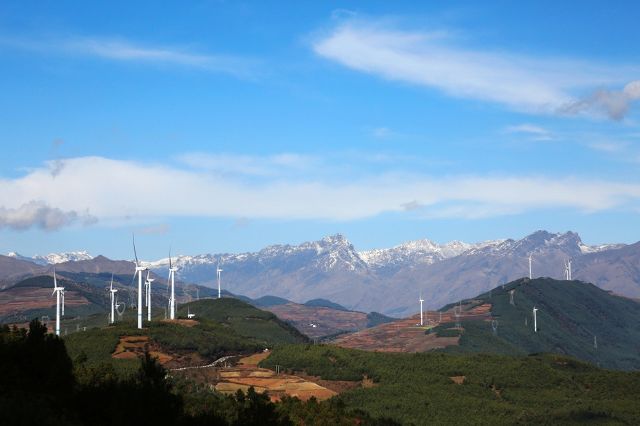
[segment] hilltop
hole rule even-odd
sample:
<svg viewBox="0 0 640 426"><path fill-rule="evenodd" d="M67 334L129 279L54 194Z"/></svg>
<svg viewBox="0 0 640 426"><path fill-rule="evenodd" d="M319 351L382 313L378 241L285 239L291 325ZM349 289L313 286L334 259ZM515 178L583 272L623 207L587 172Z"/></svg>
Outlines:
<svg viewBox="0 0 640 426"><path fill-rule="evenodd" d="M522 279L500 286L471 299L467 299L445 306L439 311L425 312L425 326L419 326L419 316L413 316L404 320L376 327L341 337L335 342L340 346L370 350L402 352L419 352L438 349L454 353L494 353L510 355L525 355L546 352L568 355L607 368L630 370L640 370L640 304L633 300L611 294L591 284L579 281L564 281L543 278L534 280ZM539 309L537 313L538 332L533 331L533 305Z"/></svg>
<svg viewBox="0 0 640 426"><path fill-rule="evenodd" d="M240 300L229 298L207 299L188 303L180 306L177 313L179 319L175 321L163 320L161 316L155 316L150 324L145 321L143 329L136 329L133 319L133 312L123 321L111 326L90 328L83 332L74 333L64 338L69 353L72 358L85 356L90 364L105 362L113 363L126 369L142 352L146 346L164 364L170 367L178 367L205 364L223 356L255 353L277 344L306 342L308 339L294 328L280 320L273 314L256 308ZM188 312L196 315L190 319L186 318Z"/></svg>
<svg viewBox="0 0 640 426"><path fill-rule="evenodd" d="M489 321L462 321L463 330L459 345L446 349L455 352L491 352L509 354L526 354L549 352L569 355L607 368L640 370L640 304L635 301L611 294L591 284L579 281L563 281L543 278L533 280L521 279L482 294L470 301L466 301L465 305L489 304L495 332ZM537 309L538 332L533 332L533 310L534 305ZM451 325L444 324L436 332ZM513 305L511 301L511 292L513 292Z"/></svg>

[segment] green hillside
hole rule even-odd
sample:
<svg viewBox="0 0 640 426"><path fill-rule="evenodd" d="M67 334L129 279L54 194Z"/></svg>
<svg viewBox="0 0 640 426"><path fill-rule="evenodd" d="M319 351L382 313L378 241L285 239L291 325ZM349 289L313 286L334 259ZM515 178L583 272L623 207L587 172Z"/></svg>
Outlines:
<svg viewBox="0 0 640 426"><path fill-rule="evenodd" d="M122 370L127 370L136 364L130 360L115 360L111 357L121 336L149 336L151 342L157 344L165 351L175 354L187 354L195 353L208 362L223 356L233 354L253 353L278 344L307 342L307 338L272 314L258 309L237 299L224 298L222 299L206 299L182 305L178 310L178 318L186 319L188 312L195 314L194 321L196 325L188 326L175 322L161 320L164 316L156 316L150 324L145 321L143 330L137 329L131 310L126 320L107 327L93 328L66 336L64 340L71 359L86 358L87 364L111 363Z"/></svg>
<svg viewBox="0 0 640 426"><path fill-rule="evenodd" d="M490 424L494 425L537 424L640 424L640 373L603 370L570 358L549 354L523 357L477 354L457 355L433 352L429 353L397 354L368 352L323 345L291 345L277 348L260 366L273 369L277 364L288 371L300 371L329 380L361 380L365 376L373 379L374 384L342 393L337 399L349 409L360 409L375 417L389 417L403 424Z"/></svg>
<svg viewBox="0 0 640 426"><path fill-rule="evenodd" d="M261 310L243 301L233 298L223 298L219 299L206 299L182 305L178 308L178 316L186 319L188 311L196 315L196 319L202 324L223 324L233 330L237 335L254 339L261 341L268 345L283 343L293 343L306 341L308 339L296 329L278 318L273 313Z"/></svg>
<svg viewBox="0 0 640 426"><path fill-rule="evenodd" d="M569 355L606 368L633 370L640 370L640 304L632 300L613 295L591 284L578 281L560 281L546 278L532 280L522 279L494 289L464 303L469 304L491 303L491 315L498 321L495 334L490 321L462 321L463 331L459 346L446 348L450 352L487 352L517 355L550 352ZM533 332L533 305L537 306L538 333ZM452 325L446 324L435 329L440 333ZM510 293L513 289L513 304L510 303Z"/></svg>

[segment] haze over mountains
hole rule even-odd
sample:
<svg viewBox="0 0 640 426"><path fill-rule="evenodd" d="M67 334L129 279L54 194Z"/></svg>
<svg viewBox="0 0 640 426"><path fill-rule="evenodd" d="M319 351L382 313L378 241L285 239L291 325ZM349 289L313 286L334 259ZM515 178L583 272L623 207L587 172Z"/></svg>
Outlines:
<svg viewBox="0 0 640 426"><path fill-rule="evenodd" d="M520 240L506 239L471 244L457 241L439 244L426 240L411 241L392 248L358 252L348 240L340 234L297 245L271 245L257 252L236 254L207 254L192 256L178 256L173 259L179 269L177 275L182 282L215 285L216 267L219 261L223 269L223 287L234 293L256 298L267 295L280 296L296 302L303 302L313 298L329 299L352 309L367 312L376 311L397 317L412 314L418 311L418 293L422 291L426 308L433 309L455 300L472 297L497 285L528 275L528 254L533 255L533 276L563 277L563 261L570 258L573 262L573 278L593 283L602 288L629 297L640 297L640 243L591 246L583 244L578 234L571 232L554 234L544 231L538 231ZM91 259L85 251L58 255L41 256L31 262L59 263L57 268L79 272L106 272L117 266L117 273L125 273L129 266L127 261L113 262L101 256ZM161 259L147 264L155 273L166 277L169 259ZM15 254L11 259L22 262L19 269L24 272L32 263ZM73 258L82 259L61 263L57 261ZM8 275L3 267L2 279Z"/></svg>

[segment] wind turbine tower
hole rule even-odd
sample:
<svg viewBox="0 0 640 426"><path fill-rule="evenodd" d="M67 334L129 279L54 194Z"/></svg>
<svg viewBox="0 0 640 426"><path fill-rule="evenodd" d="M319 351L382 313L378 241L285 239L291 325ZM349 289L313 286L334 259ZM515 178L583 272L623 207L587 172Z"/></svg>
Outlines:
<svg viewBox="0 0 640 426"><path fill-rule="evenodd" d="M532 255L530 254L528 258L529 264L529 278L531 281L532 277Z"/></svg>
<svg viewBox="0 0 640 426"><path fill-rule="evenodd" d="M565 277L566 280L572 280L571 261L570 259L564 261Z"/></svg>
<svg viewBox="0 0 640 426"><path fill-rule="evenodd" d="M138 277L138 296L137 311L138 309L137 315L138 329L142 329L143 320L142 315L143 317L142 296L142 272L146 270L147 268L140 265L137 255L135 244L135 237L133 237L133 244L135 260L136 267L133 278L134 280L137 273Z"/></svg>
<svg viewBox="0 0 640 426"><path fill-rule="evenodd" d="M534 327L534 332L538 333L537 332L537 315L538 307L537 309L534 305L533 309Z"/></svg>
<svg viewBox="0 0 640 426"><path fill-rule="evenodd" d="M147 314L148 320L150 323L151 319L151 286L152 282L156 279L150 278L150 273L147 269L147 276L145 282L145 283L147 287Z"/></svg>
<svg viewBox="0 0 640 426"><path fill-rule="evenodd" d="M113 272L112 275L110 286L110 295L111 309L110 324L113 324L115 321L116 298L116 294L118 290L113 288Z"/></svg>
<svg viewBox="0 0 640 426"><path fill-rule="evenodd" d="M420 305L420 325L423 326L423 304L424 300L422 299L421 292L420 295L419 299Z"/></svg>
<svg viewBox="0 0 640 426"><path fill-rule="evenodd" d="M169 279L171 287L169 302L170 319L173 320L175 319L175 282L174 284L176 268L172 266L171 255L171 251L169 254Z"/></svg>
<svg viewBox="0 0 640 426"><path fill-rule="evenodd" d="M54 289L52 295L56 294L56 320L55 333L58 337L60 334L60 328L61 306L62 308L62 315L64 315L64 287L58 287L57 280L55 272L55 268L54 267L53 275L54 285Z"/></svg>
<svg viewBox="0 0 640 426"><path fill-rule="evenodd" d="M221 297L221 272L224 271L220 268L220 264L219 261L217 267L216 271L217 273L218 291L218 299L222 298Z"/></svg>

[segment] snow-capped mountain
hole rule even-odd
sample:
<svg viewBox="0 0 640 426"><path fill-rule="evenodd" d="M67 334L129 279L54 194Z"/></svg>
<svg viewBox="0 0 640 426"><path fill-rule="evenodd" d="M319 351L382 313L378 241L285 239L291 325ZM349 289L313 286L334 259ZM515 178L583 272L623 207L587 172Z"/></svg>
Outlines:
<svg viewBox="0 0 640 426"><path fill-rule="evenodd" d="M224 253L220 254L179 255L172 258L173 264L181 271L177 273L182 279L189 280L199 268L215 265L247 265L251 264L266 265L279 264L278 268L297 266L311 267L326 273L335 269L357 272L372 270L397 270L404 267L412 268L422 264L429 265L462 255L500 255L500 253L518 253L524 256L543 252L553 247L563 247L567 253L572 255L602 252L606 250L621 248L625 244L611 244L592 246L585 245L576 233L552 234L545 231L539 231L521 240L503 239L472 243L456 241L440 244L427 239L409 241L391 248L376 249L358 252L350 242L341 234L326 237L318 241L306 242L299 245L270 245L259 251L236 254ZM165 258L155 261L142 263L150 269L160 271L168 270L170 259Z"/></svg>
<svg viewBox="0 0 640 426"><path fill-rule="evenodd" d="M94 257L85 251L71 251L73 252L53 253L45 255L37 255L30 257L23 256L15 252L11 252L7 254L8 257L12 257L21 260L25 260L40 265L57 264L71 261L90 260Z"/></svg>
<svg viewBox="0 0 640 426"><path fill-rule="evenodd" d="M351 243L343 235L337 234L317 241L303 243L299 245L271 245L257 252L236 254L204 254L191 256L179 255L171 259L172 263L178 268L177 277L186 281L207 283L213 281L216 266L220 264L226 271L239 270L247 268L252 271L273 268L282 271L292 271L304 268L323 272L338 271L366 271L368 266L359 255ZM155 272L161 274L168 272L169 258L164 258L157 261L142 263Z"/></svg>
<svg viewBox="0 0 640 426"><path fill-rule="evenodd" d="M454 300L472 296L493 286L528 274L528 256L533 255L533 268L535 276L552 276L558 278L563 277L563 260L573 258L574 277L602 284L607 288L632 296L640 296L640 286L632 270L623 279L609 279L595 273L602 266L597 264L599 257L610 253L615 259L615 251L624 249L628 246L618 244L591 246L584 244L576 232L554 233L539 231L519 240L509 239L470 243L457 241L441 244L426 239L407 242L391 248L362 251L358 252L343 235L336 235L297 245L273 245L256 252L236 254L208 254L192 256L176 256L171 260L178 268L177 276L180 280L207 285L216 285L216 267L219 261L223 270L223 288L252 297L274 295L301 302L316 297L328 298L352 309L375 310L389 314L402 315L416 311L414 300L418 291L422 289L429 308L435 308ZM150 269L162 276L167 274L168 258L149 263Z"/></svg>
<svg viewBox="0 0 640 426"><path fill-rule="evenodd" d="M572 259L574 278L590 282L622 295L640 298L640 244L611 244L591 246L584 244L576 232L554 233L538 231L521 239L509 239L470 243L457 241L441 244L425 239L406 242L395 247L358 252L344 236L339 234L297 245L281 244L268 246L256 252L188 255L172 256L172 263L178 268L177 279L182 282L216 286L216 268L219 262L222 268L222 288L232 292L255 298L267 295L279 296L298 303L317 298L328 299L354 310L383 312L388 315L402 316L418 312L417 298L421 290L427 309L438 308L449 302L474 296L495 286L528 275L528 256L532 255L534 276L564 277L564 260ZM115 268L117 273L132 273L131 262L113 262L101 256L93 258L84 251L22 259L47 264L86 259L78 262L68 262L63 267L71 271L106 272ZM145 263L155 273L161 277L168 276L169 258ZM19 259L20 255L13 253L12 257Z"/></svg>
<svg viewBox="0 0 640 426"><path fill-rule="evenodd" d="M497 245L504 240L490 241L472 244L459 241L454 241L443 244L439 244L426 239L407 242L388 249L376 249L367 251L363 251L359 253L362 260L366 262L368 266L375 268L385 268L393 266L413 266L419 264L431 264L452 257L458 256L467 251Z"/></svg>

